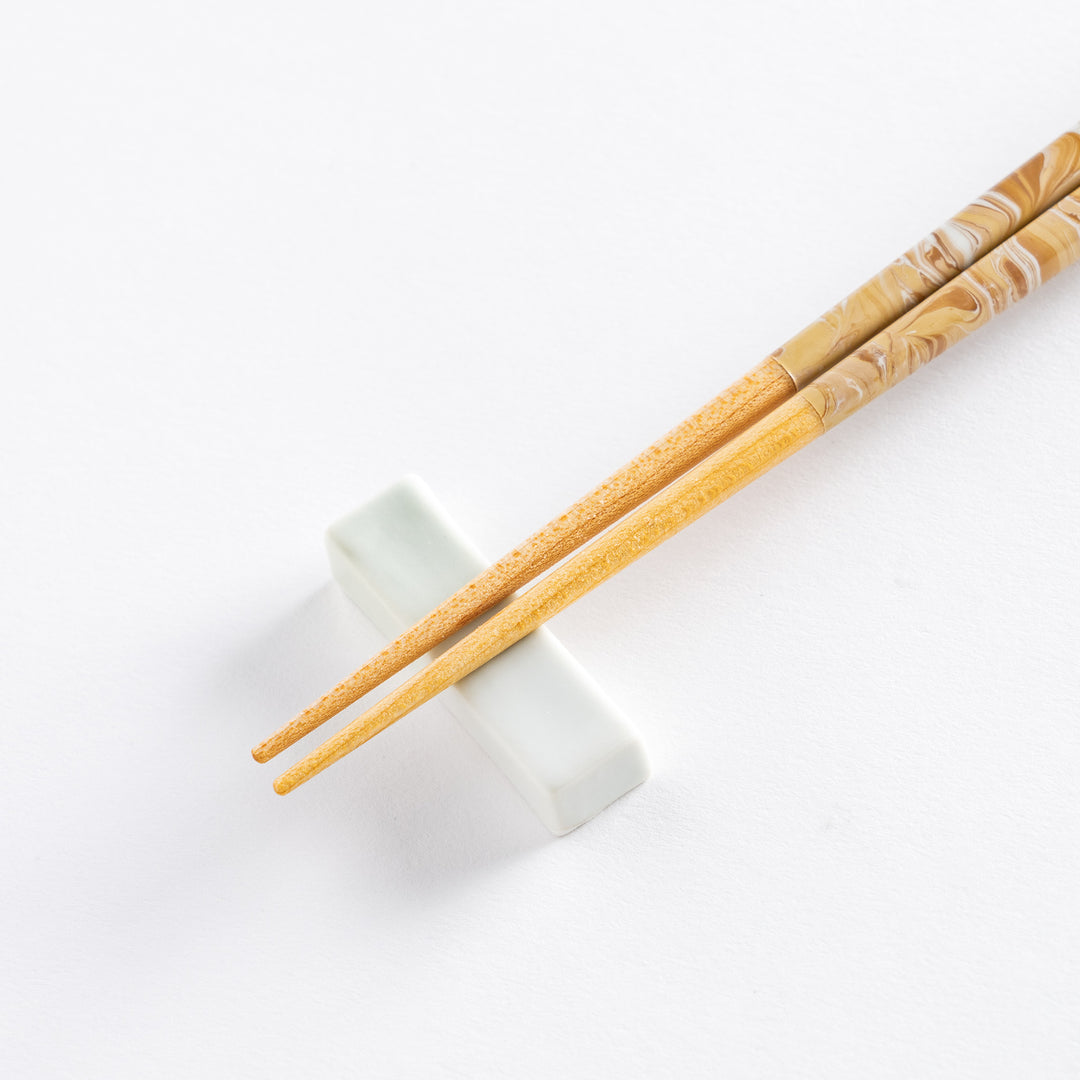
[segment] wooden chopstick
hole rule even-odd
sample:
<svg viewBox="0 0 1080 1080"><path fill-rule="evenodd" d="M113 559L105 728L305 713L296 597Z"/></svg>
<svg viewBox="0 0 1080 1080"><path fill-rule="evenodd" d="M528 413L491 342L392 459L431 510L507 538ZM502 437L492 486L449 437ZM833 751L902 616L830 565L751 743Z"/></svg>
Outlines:
<svg viewBox="0 0 1080 1080"><path fill-rule="evenodd" d="M812 380L950 280L1080 184L1080 131L1079 127L1064 134L790 340L758 366L444 602L343 681L252 750L254 759L266 762L564 558L757 421Z"/></svg>
<svg viewBox="0 0 1080 1080"><path fill-rule="evenodd" d="M770 412L804 386L934 292L1080 184L1080 127L1064 134L819 318L733 385L485 571L253 750L256 761L266 762L564 558Z"/></svg>
<svg viewBox="0 0 1080 1080"><path fill-rule="evenodd" d="M500 611L282 775L273 784L279 795L289 792L544 623L562 609L833 427L1080 258L1080 192L1069 195L864 345L806 386L750 429L719 450Z"/></svg>

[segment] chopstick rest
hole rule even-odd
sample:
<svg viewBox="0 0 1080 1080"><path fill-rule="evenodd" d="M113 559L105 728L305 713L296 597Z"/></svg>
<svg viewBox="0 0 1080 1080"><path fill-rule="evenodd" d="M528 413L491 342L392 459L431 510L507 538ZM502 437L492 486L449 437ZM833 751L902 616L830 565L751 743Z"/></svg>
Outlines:
<svg viewBox="0 0 1080 1080"><path fill-rule="evenodd" d="M494 761L549 830L560 836L584 823L649 776L645 747L631 723L547 628L540 628L458 683L444 698L451 712ZM394 638L489 565L419 479L407 476L330 527L325 537L333 576L345 593L389 640ZM432 652L434 656L453 643L454 637Z"/></svg>

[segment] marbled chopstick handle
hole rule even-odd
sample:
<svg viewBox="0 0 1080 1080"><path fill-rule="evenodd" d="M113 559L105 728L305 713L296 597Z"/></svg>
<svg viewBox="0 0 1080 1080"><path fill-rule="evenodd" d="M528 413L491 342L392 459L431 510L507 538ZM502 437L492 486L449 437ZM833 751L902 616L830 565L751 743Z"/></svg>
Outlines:
<svg viewBox="0 0 1080 1080"><path fill-rule="evenodd" d="M814 407L827 430L982 326L1080 258L1080 192L1074 192L1053 206L962 274L801 390L799 395Z"/></svg>
<svg viewBox="0 0 1080 1080"><path fill-rule="evenodd" d="M773 353L771 357L786 369L798 389L808 384L866 341L961 273L1047 209L1080 186L1080 125L1064 134L942 225Z"/></svg>

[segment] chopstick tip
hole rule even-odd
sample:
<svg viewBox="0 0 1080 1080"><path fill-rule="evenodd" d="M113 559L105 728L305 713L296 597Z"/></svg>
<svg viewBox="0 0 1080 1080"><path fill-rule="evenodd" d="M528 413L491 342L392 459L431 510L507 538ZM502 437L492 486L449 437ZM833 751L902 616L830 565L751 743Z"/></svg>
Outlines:
<svg viewBox="0 0 1080 1080"><path fill-rule="evenodd" d="M266 741L253 748L251 751L252 758L258 763L265 763L272 759L276 754Z"/></svg>

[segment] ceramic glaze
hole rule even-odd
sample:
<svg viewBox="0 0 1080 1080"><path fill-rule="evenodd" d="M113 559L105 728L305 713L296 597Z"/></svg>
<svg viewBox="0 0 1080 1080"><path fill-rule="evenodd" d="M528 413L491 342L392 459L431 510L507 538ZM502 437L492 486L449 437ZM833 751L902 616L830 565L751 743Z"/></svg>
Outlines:
<svg viewBox="0 0 1080 1080"><path fill-rule="evenodd" d="M556 834L566 833L583 823L648 777L646 750L633 726L548 629L539 629L461 681L442 699L470 734L495 761L547 827ZM416 478L405 478L328 529L327 544L334 579L386 637L391 639L485 568L487 563L436 501L428 488ZM433 652L443 653L450 640Z"/></svg>

